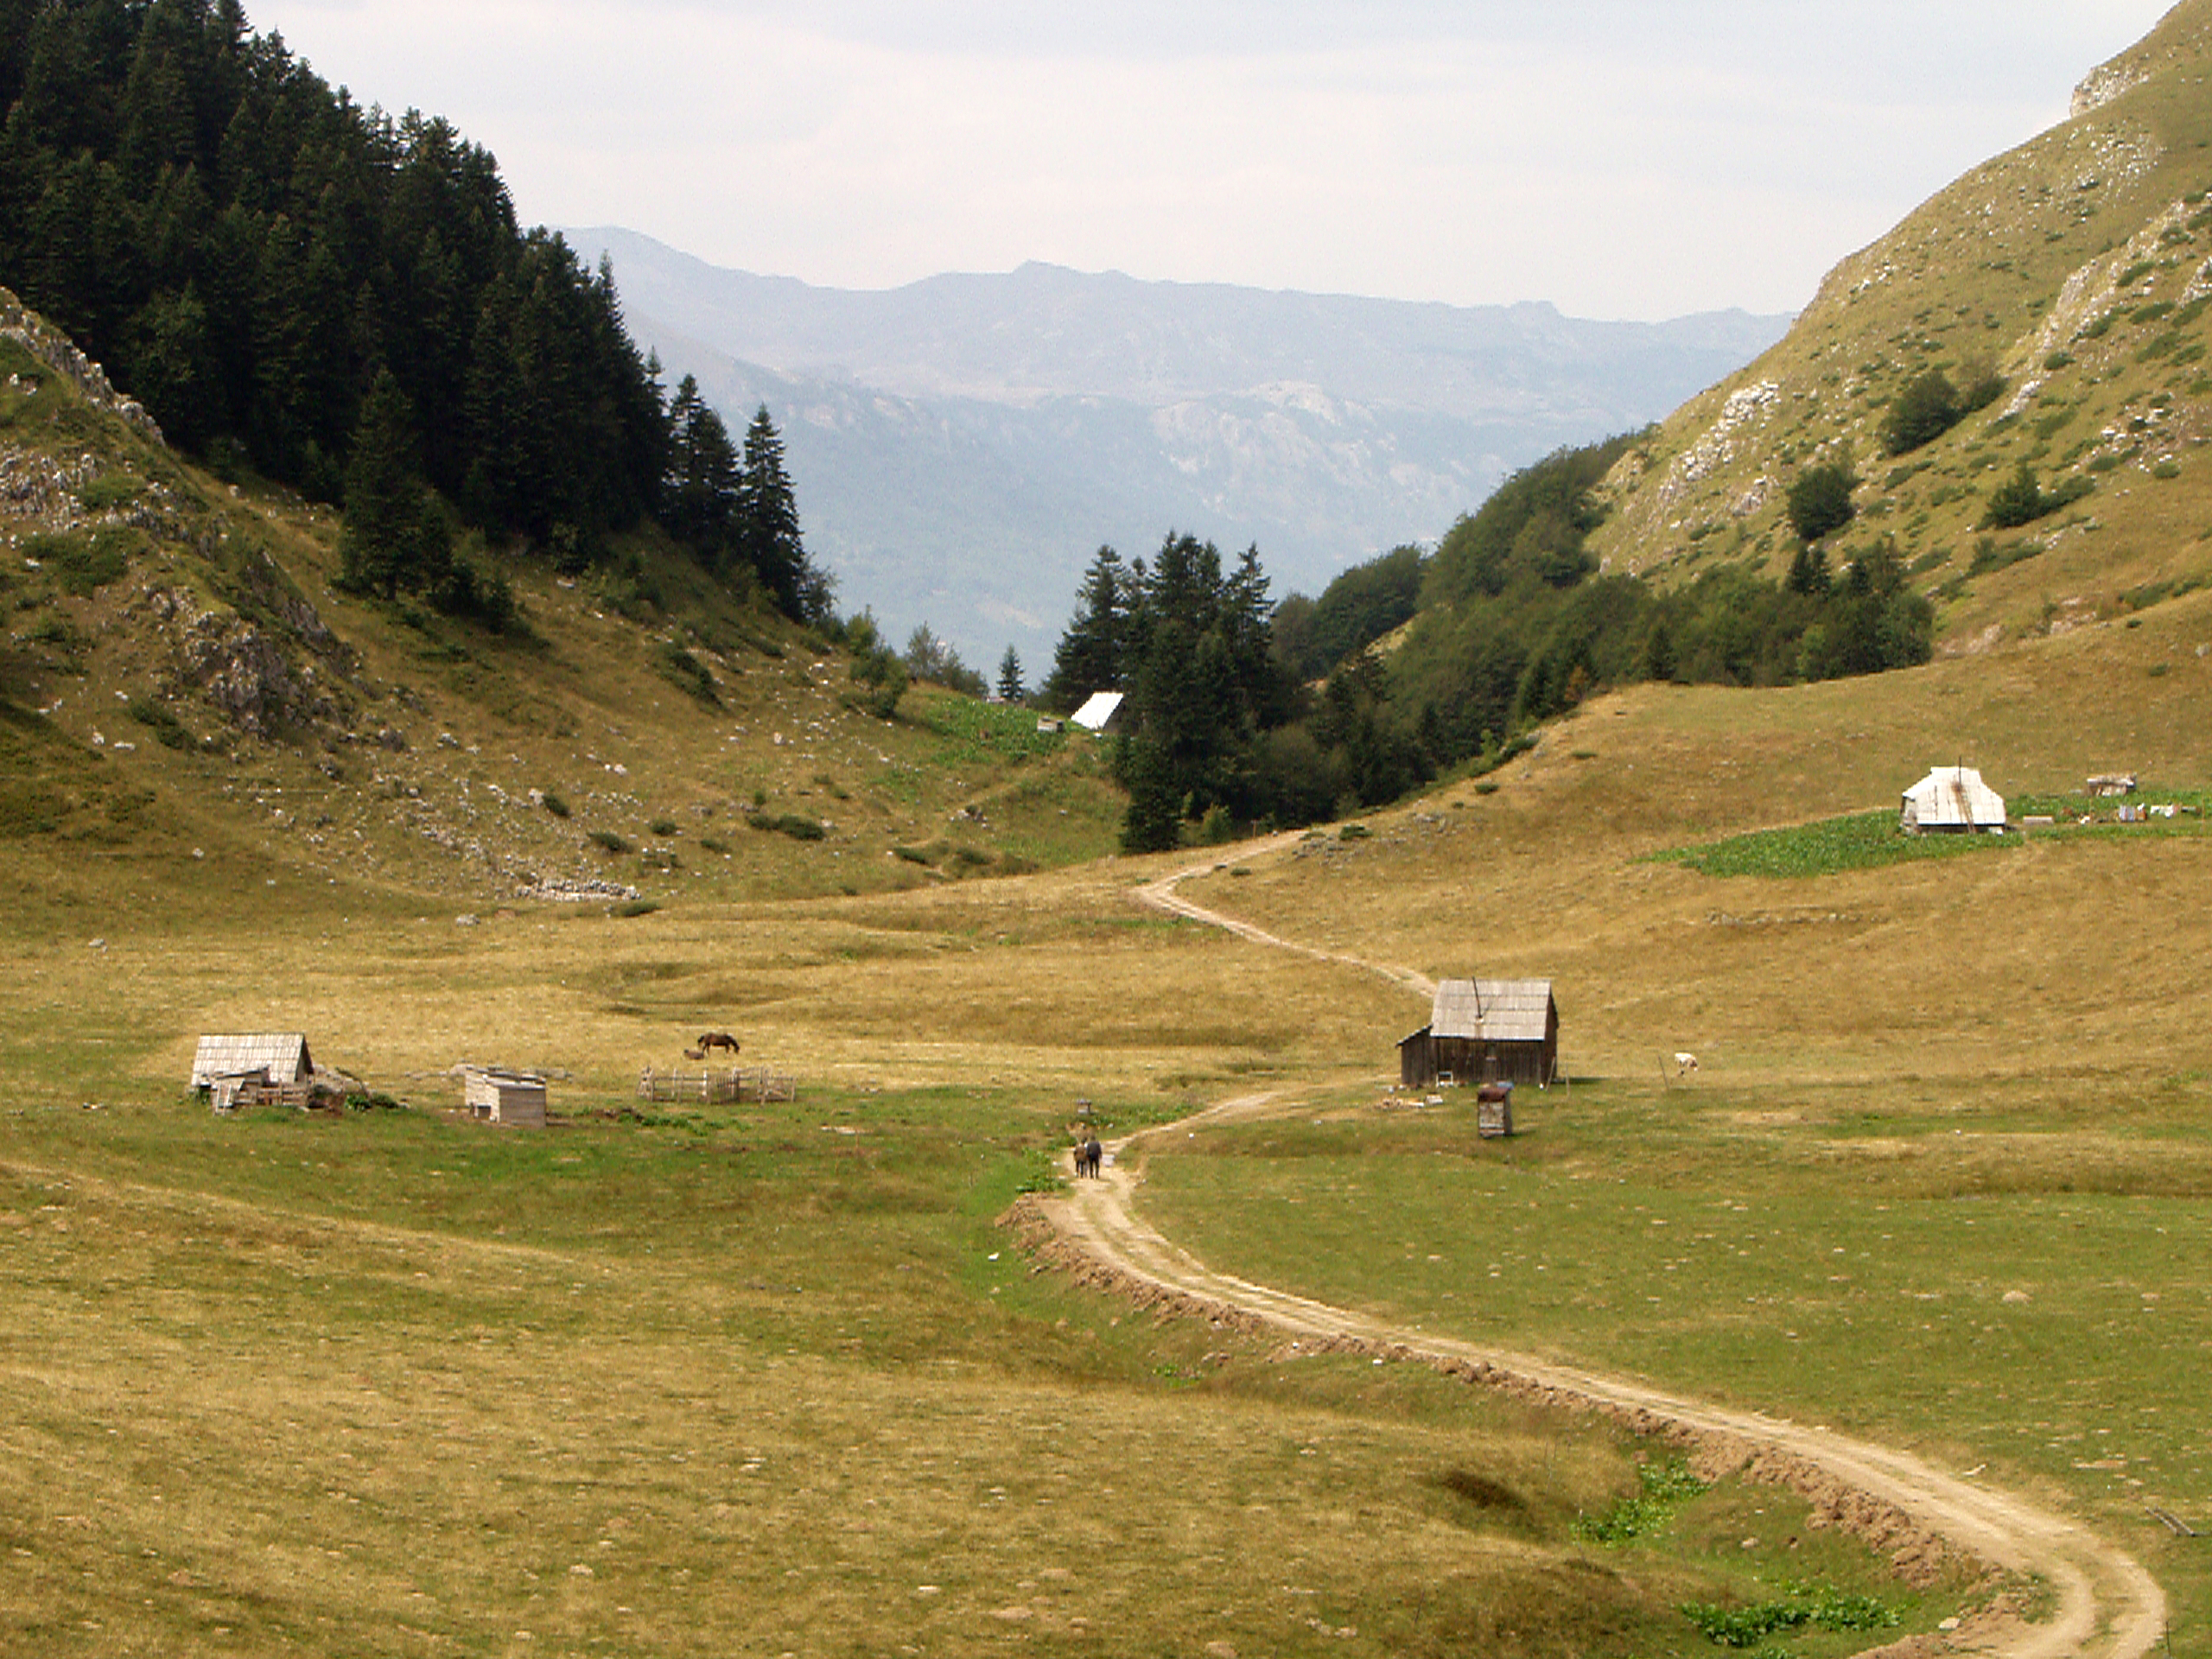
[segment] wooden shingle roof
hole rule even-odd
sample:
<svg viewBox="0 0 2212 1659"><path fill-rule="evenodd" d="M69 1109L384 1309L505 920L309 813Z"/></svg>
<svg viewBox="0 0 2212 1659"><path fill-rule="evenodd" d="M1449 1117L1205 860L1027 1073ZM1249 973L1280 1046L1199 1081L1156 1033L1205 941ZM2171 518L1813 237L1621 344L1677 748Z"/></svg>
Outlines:
<svg viewBox="0 0 2212 1659"><path fill-rule="evenodd" d="M1548 980L1448 980L1439 982L1433 1001L1431 1029L1436 1038L1491 1041L1541 1043L1546 1040L1553 1006L1552 982Z"/></svg>

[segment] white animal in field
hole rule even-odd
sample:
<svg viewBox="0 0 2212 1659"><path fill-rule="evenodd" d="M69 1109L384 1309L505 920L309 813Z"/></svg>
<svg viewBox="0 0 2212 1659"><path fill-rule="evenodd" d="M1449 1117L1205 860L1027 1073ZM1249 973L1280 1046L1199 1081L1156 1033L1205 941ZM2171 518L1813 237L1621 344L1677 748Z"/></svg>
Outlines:
<svg viewBox="0 0 2212 1659"><path fill-rule="evenodd" d="M1677 1075L1681 1076L1696 1073L1700 1068L1698 1059L1694 1053L1677 1051L1673 1057L1677 1068Z"/></svg>

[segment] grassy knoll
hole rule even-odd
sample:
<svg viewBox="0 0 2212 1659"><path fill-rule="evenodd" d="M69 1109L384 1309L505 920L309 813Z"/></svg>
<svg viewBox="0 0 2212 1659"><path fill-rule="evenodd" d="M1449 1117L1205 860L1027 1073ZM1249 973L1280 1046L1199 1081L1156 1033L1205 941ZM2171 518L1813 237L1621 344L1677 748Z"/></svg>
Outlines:
<svg viewBox="0 0 2212 1659"><path fill-rule="evenodd" d="M1879 867L1721 879L1650 856L1746 834L1885 810L1931 765L1967 758L2007 797L2075 798L2085 776L2126 766L2191 799L2212 780L2212 604L2198 594L2142 620L1864 681L1761 692L1649 687L1595 702L1494 779L1496 792L1451 785L1407 810L1370 816L1366 840L1313 842L1288 859L1239 863L1185 890L1281 934L1437 974L1546 975L1558 981L1568 1065L1603 1074L1654 1077L1660 1057L1686 1048L1764 1083L1940 1075L1967 1085L1983 1077L2185 1069L2212 1011L2196 963L2212 943L2202 869L2212 848L2192 823L2036 833L2026 844ZM1423 1016L1416 998L1399 998L1400 1029L1369 1044L1376 1061Z"/></svg>

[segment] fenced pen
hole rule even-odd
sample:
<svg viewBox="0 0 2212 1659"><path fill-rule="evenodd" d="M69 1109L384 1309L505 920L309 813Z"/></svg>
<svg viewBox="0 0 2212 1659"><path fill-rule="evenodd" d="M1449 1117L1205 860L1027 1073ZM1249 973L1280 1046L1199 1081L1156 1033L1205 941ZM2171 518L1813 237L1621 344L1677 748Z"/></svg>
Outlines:
<svg viewBox="0 0 2212 1659"><path fill-rule="evenodd" d="M641 1072L638 1090L639 1099L658 1103L735 1103L748 1101L765 1103L795 1101L797 1090L795 1077L761 1070L708 1068L696 1072L681 1071L658 1071L648 1065Z"/></svg>

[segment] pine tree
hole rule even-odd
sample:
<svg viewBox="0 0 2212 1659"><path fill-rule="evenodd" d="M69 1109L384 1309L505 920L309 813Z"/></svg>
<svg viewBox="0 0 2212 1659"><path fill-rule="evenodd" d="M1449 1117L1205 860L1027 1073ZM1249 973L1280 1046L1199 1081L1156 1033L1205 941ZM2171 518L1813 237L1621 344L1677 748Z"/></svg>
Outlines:
<svg viewBox="0 0 2212 1659"><path fill-rule="evenodd" d="M785 470L782 442L763 404L748 426L744 441L739 513L741 550L762 584L784 613L796 618L806 615L810 569L804 544L791 481Z"/></svg>
<svg viewBox="0 0 2212 1659"><path fill-rule="evenodd" d="M420 478L411 411L395 376L388 368L379 372L363 404L345 478L345 518L340 548L342 586L391 598L401 591L442 587L451 572L451 534Z"/></svg>
<svg viewBox="0 0 2212 1659"><path fill-rule="evenodd" d="M1026 694L1022 680L1022 665L1014 646L1009 643L1000 664L996 690L999 698L1004 702L1017 703L1025 701Z"/></svg>
<svg viewBox="0 0 2212 1659"><path fill-rule="evenodd" d="M1039 694L1046 707L1065 713L1071 710L1093 692L1123 687L1123 654L1128 632L1130 603L1135 593L1130 573L1113 547L1101 546L1095 556L1078 591L1076 611L1056 648L1053 668Z"/></svg>
<svg viewBox="0 0 2212 1659"><path fill-rule="evenodd" d="M1826 595L1831 590L1832 580L1826 551L1815 542L1802 543L1793 560L1784 583L1787 591L1798 594L1818 597Z"/></svg>
<svg viewBox="0 0 2212 1659"><path fill-rule="evenodd" d="M704 402L694 377L685 375L669 409L668 465L663 479L661 512L667 527L710 567L733 550L746 492L744 469L720 415Z"/></svg>

